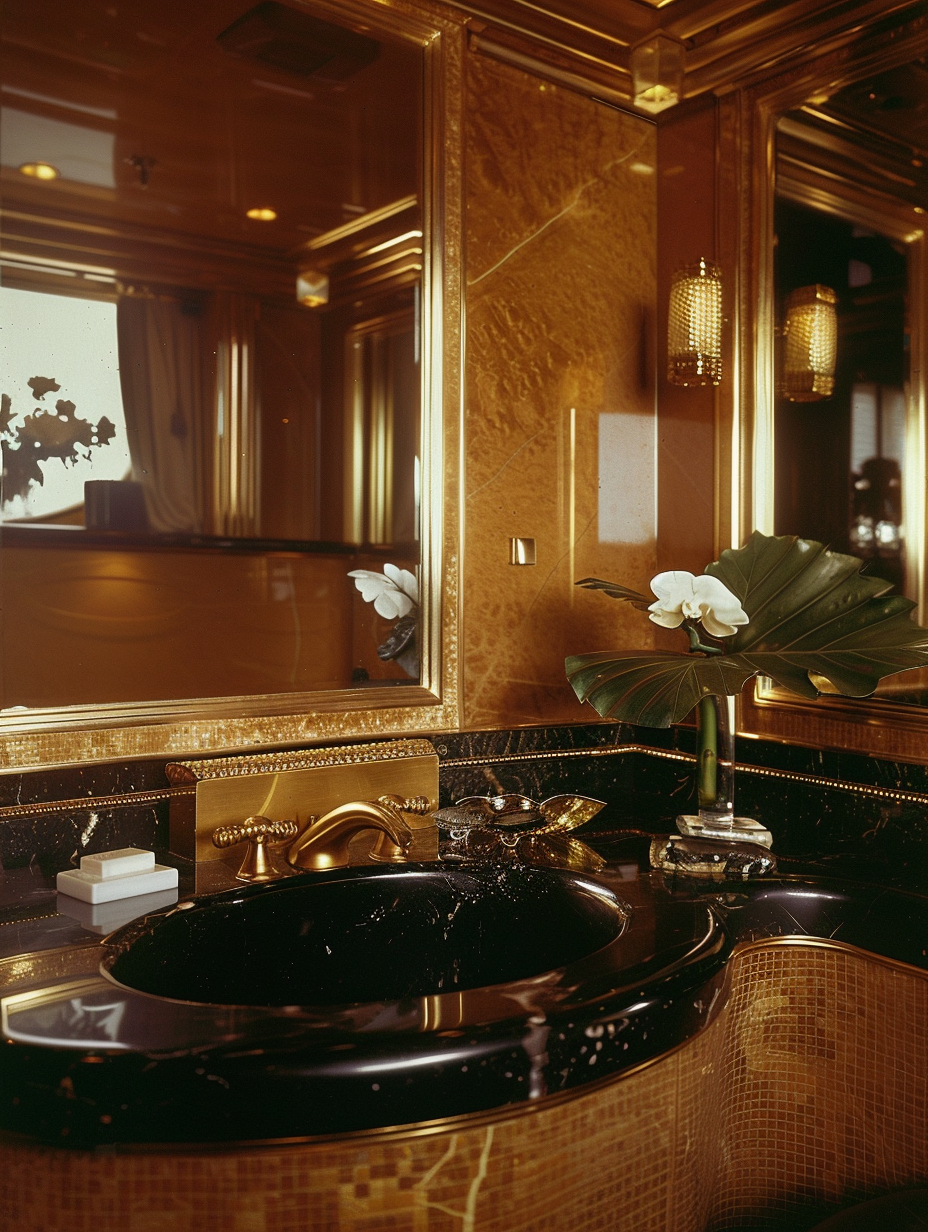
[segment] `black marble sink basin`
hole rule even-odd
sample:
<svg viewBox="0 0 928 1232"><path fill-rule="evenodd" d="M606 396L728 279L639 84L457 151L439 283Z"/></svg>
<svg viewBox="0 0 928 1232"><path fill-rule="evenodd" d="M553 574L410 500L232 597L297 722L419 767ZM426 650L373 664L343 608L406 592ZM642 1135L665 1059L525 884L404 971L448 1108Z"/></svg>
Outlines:
<svg viewBox="0 0 928 1232"><path fill-rule="evenodd" d="M114 948L106 964L110 978L131 989L176 1000L221 1005L260 1006L319 1006L423 997L506 983L563 967L611 943L623 932L630 910L608 887L574 872L543 867L406 865L349 868L334 873L301 875L278 882L226 892L129 925L110 938Z"/></svg>

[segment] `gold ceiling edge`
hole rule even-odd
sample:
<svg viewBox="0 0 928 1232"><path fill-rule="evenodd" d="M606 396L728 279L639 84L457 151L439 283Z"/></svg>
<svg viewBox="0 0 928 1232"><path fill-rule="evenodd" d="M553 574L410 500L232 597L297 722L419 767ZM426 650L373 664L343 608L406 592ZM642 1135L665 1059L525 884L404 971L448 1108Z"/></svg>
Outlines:
<svg viewBox="0 0 928 1232"><path fill-rule="evenodd" d="M751 85L803 66L813 65L822 58L837 53L851 55L862 46L871 51L881 43L895 39L895 29L886 29L888 22L894 27L904 25L910 13L918 23L923 11L922 0L865 0L850 8L841 1L824 6L813 0L795 0L784 8L765 12L751 22L731 27L688 53L685 92L687 96L713 91L724 92Z"/></svg>
<svg viewBox="0 0 928 1232"><path fill-rule="evenodd" d="M660 0L643 0L654 7L644 22L635 23L630 17L641 14L638 0L629 0L612 30L533 4L471 3L466 0L454 0L448 5L467 15L471 48L537 75L642 115L634 109L627 50L648 35L663 32L688 45L683 97L688 100L709 93L725 93L753 85L801 65L807 69L827 54L849 55L863 43L891 42L897 31L873 28L907 23L914 29L924 24L922 0L866 0L849 11L843 0L822 4L814 0L793 0L785 6L750 17L757 0L724 0L679 17L661 8ZM700 38L712 30L720 32Z"/></svg>
<svg viewBox="0 0 928 1232"><path fill-rule="evenodd" d="M806 165L812 160L817 166L824 156L829 159L828 168L833 174L843 172L853 181L871 183L860 178L874 173L877 183L884 174L895 184L911 189L915 189L919 181L911 160L919 151L918 147L864 126L862 120L856 129L846 120L830 114L814 104L806 104L781 117L778 126L778 157L784 157L800 165Z"/></svg>
<svg viewBox="0 0 928 1232"><path fill-rule="evenodd" d="M572 63L569 55L540 57L528 39L505 40L471 32L468 44L471 51L518 69L546 81L626 111L653 124L655 117L647 116L634 109L631 96L631 79L627 72L604 62L592 65L575 56Z"/></svg>
<svg viewBox="0 0 928 1232"><path fill-rule="evenodd" d="M647 15L639 28L633 32L614 33L604 29L602 25L594 25L576 19L547 7L518 0L513 5L505 5L496 0L480 3L475 0L448 0L449 6L467 15L471 22L480 22L495 30L504 30L550 48L584 54L578 47L578 38L593 46L603 45L600 54L605 50L623 51L631 44L653 31L655 22ZM517 10L530 16L520 19ZM554 31L566 31L563 35Z"/></svg>
<svg viewBox="0 0 928 1232"><path fill-rule="evenodd" d="M304 253L315 252L325 247L342 244L345 240L355 240L360 236L405 213L411 213L418 210L418 198L414 195L405 197L352 219L336 228L321 234L305 242L298 251Z"/></svg>
<svg viewBox="0 0 928 1232"><path fill-rule="evenodd" d="M895 189L887 168L870 167L882 185L878 187L862 179L856 166L847 166L842 176L831 168L812 166L799 149L777 157L777 196L848 221L879 230L889 238L912 246L916 263L920 254L917 246L924 238L928 221ZM866 164L860 163L862 173ZM902 184L906 189L914 185Z"/></svg>

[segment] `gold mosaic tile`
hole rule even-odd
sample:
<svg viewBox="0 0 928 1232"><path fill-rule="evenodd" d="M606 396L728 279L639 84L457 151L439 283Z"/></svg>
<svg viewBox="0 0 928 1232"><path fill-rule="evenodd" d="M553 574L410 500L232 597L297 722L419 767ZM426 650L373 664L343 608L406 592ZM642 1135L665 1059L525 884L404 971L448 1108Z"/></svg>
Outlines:
<svg viewBox="0 0 928 1232"><path fill-rule="evenodd" d="M719 1174L710 1228L787 1227L805 1210L925 1180L928 1175L928 981L900 969L840 948L781 944L752 949L739 957L729 1007L730 1035L725 1052L722 1099L725 1110L722 1139L724 1167Z"/></svg>
<svg viewBox="0 0 928 1232"><path fill-rule="evenodd" d="M727 1229L804 1227L821 1205L928 1179L928 979L851 950L771 942L746 949L732 961L729 1002L712 1027L677 1051L634 1073L487 1123L461 1121L444 1132L209 1153L101 1154L0 1143L0 1227L22 1232L551 1232L722 1232Z"/></svg>

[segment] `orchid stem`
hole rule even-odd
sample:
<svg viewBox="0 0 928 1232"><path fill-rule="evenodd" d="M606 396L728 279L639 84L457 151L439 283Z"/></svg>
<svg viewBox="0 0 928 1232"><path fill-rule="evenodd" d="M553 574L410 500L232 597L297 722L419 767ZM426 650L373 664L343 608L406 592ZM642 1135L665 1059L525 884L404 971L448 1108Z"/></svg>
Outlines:
<svg viewBox="0 0 928 1232"><path fill-rule="evenodd" d="M690 653L701 652L710 655L716 655L724 653L721 647L703 644L700 640L700 631L696 625L689 621L685 621L684 626L690 642L689 649Z"/></svg>
<svg viewBox="0 0 928 1232"><path fill-rule="evenodd" d="M698 701L699 717L697 728L698 745L697 750L697 782L698 802L699 808L710 808L716 804L718 799L718 755L719 725L718 699L713 695L706 695Z"/></svg>

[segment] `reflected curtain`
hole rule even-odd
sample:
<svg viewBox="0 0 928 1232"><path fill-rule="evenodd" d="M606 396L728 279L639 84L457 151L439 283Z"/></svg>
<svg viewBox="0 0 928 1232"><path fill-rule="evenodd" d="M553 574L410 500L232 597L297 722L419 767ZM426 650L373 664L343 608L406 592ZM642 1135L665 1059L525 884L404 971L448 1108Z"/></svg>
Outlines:
<svg viewBox="0 0 928 1232"><path fill-rule="evenodd" d="M122 296L117 309L119 368L133 478L143 486L150 528L154 531L197 533L203 531L204 515L202 382L199 319L196 307L165 298Z"/></svg>

